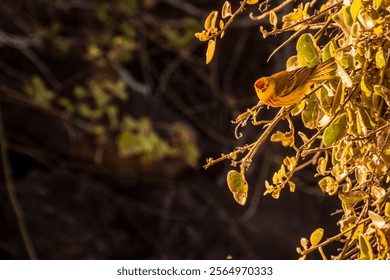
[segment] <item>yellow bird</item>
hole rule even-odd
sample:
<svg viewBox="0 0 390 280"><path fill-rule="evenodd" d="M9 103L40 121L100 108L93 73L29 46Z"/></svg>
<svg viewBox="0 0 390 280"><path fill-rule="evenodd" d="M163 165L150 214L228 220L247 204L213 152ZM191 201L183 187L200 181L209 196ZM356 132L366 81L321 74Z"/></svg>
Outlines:
<svg viewBox="0 0 390 280"><path fill-rule="evenodd" d="M325 82L335 77L330 74L335 70L335 60L332 58L324 62L310 68L308 67L303 67L290 71L281 71L269 77L263 77L257 80L254 85L258 98L267 105L274 107L286 107L298 103L302 98L306 94L310 91L310 88L313 84Z"/></svg>

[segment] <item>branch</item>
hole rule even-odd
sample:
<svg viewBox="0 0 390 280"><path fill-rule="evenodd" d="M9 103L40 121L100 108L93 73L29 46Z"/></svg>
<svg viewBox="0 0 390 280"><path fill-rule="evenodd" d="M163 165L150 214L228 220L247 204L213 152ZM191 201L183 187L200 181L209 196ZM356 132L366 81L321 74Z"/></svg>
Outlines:
<svg viewBox="0 0 390 280"><path fill-rule="evenodd" d="M25 220L24 214L16 194L14 180L13 182L11 166L8 154L8 144L6 139L5 134L2 115L1 104L0 105L0 143L1 157L4 175L6 185L9 198L16 216L17 218L19 228L28 254L31 260L37 259L36 253L29 234L27 226Z"/></svg>

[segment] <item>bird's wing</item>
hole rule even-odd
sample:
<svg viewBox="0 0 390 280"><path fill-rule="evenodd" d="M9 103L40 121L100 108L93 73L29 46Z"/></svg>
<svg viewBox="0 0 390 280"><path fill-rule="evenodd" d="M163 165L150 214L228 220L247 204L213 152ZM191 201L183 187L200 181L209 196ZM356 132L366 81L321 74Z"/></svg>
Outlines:
<svg viewBox="0 0 390 280"><path fill-rule="evenodd" d="M284 92L283 96L287 95L293 91L298 87L304 83L306 82L310 75L313 70L314 69L306 67L302 67L290 72L289 73L289 78L287 84L286 89Z"/></svg>
<svg viewBox="0 0 390 280"><path fill-rule="evenodd" d="M272 78L274 79L275 83L275 92L280 94L278 94L278 96L283 97L288 95L304 82L306 82L310 75L313 70L313 68L303 67L290 71L282 71L273 75Z"/></svg>

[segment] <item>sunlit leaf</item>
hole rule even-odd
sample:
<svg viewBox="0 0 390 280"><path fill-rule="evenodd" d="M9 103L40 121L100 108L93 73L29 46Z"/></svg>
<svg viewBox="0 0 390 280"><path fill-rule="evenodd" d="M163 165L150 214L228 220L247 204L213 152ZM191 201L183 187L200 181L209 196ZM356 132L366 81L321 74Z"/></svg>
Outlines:
<svg viewBox="0 0 390 280"><path fill-rule="evenodd" d="M237 203L244 206L247 200L248 192L248 185L246 180L244 176L239 172L235 170L232 170L228 172L227 177L227 184L229 188L230 191L232 192L233 196Z"/></svg>
<svg viewBox="0 0 390 280"><path fill-rule="evenodd" d="M332 105L329 111L329 112L332 116L344 102L345 92L345 87L341 80L340 80L337 86L337 88L334 96Z"/></svg>
<svg viewBox="0 0 390 280"><path fill-rule="evenodd" d="M384 212L386 217L389 218L390 218L390 202L386 202L385 207L385 211Z"/></svg>
<svg viewBox="0 0 390 280"><path fill-rule="evenodd" d="M369 242L366 237L362 234L359 237L359 259L366 260L372 260L374 257L372 248Z"/></svg>
<svg viewBox="0 0 390 280"><path fill-rule="evenodd" d="M376 85L374 87L374 93L380 96L384 99L388 106L390 106L390 90L384 86Z"/></svg>
<svg viewBox="0 0 390 280"><path fill-rule="evenodd" d="M309 244L309 240L306 238L301 238L300 241L301 246L306 250L307 249Z"/></svg>
<svg viewBox="0 0 390 280"><path fill-rule="evenodd" d="M353 18L352 18L350 10L350 6L345 6L344 8L343 6L342 12L343 10L344 21L347 25L352 26L353 22Z"/></svg>
<svg viewBox="0 0 390 280"><path fill-rule="evenodd" d="M319 159L317 164L317 168L316 169L319 174L323 176L326 174L327 166L328 159L323 157L322 157L320 158Z"/></svg>
<svg viewBox="0 0 390 280"><path fill-rule="evenodd" d="M337 45L334 39L332 39L329 43L328 42L322 50L322 61L326 61L332 57L336 56L335 55L335 50L337 49Z"/></svg>
<svg viewBox="0 0 390 280"><path fill-rule="evenodd" d="M282 17L283 24L283 28L287 28L304 19L307 17L307 12L310 3L306 3L305 7L304 5L303 7L303 3L300 3L297 8L294 9L293 12L290 13ZM298 30L299 29L301 25L296 25L294 28L294 30Z"/></svg>
<svg viewBox="0 0 390 280"><path fill-rule="evenodd" d="M379 215L372 211L368 211L368 214L372 222L376 227L380 229L384 227L386 223L386 221Z"/></svg>
<svg viewBox="0 0 390 280"><path fill-rule="evenodd" d="M296 186L294 182L290 181L288 181L289 189L290 187L290 192L295 192Z"/></svg>
<svg viewBox="0 0 390 280"><path fill-rule="evenodd" d="M350 11L353 21L356 21L357 17L358 14L362 7L362 3L361 0L355 0L351 6Z"/></svg>
<svg viewBox="0 0 390 280"><path fill-rule="evenodd" d="M323 139L324 145L328 147L331 146L345 135L347 131L347 120L346 113L343 113L338 117L326 128L324 132Z"/></svg>
<svg viewBox="0 0 390 280"><path fill-rule="evenodd" d="M220 20L219 25L220 29L223 30L220 35L220 38L223 38L225 33L225 31L223 29L225 25L224 21L222 20Z"/></svg>
<svg viewBox="0 0 390 280"><path fill-rule="evenodd" d="M361 191L352 191L346 192L340 191L338 195L340 199L341 200L346 203L350 204L357 203L367 198L368 195L365 192Z"/></svg>
<svg viewBox="0 0 390 280"><path fill-rule="evenodd" d="M195 37L199 39L199 40L203 42L204 41L206 41L210 38L207 35L207 33L204 29L201 33L199 32L195 33Z"/></svg>
<svg viewBox="0 0 390 280"><path fill-rule="evenodd" d="M289 58L286 63L286 70L288 71L292 71L300 67L297 57L298 56L293 56Z"/></svg>
<svg viewBox="0 0 390 280"><path fill-rule="evenodd" d="M353 83L351 77L349 75L339 63L336 72L341 77L343 84L348 88L352 87Z"/></svg>
<svg viewBox="0 0 390 280"><path fill-rule="evenodd" d="M366 12L362 13L359 13L358 16L359 21L363 26L366 30L368 30L372 29L375 25L375 24L371 16Z"/></svg>
<svg viewBox="0 0 390 280"><path fill-rule="evenodd" d="M334 195L337 191L339 186L337 182L333 177L329 176L328 176L326 177L325 177L318 182L318 184L323 191L328 193L330 195Z"/></svg>
<svg viewBox="0 0 390 280"><path fill-rule="evenodd" d="M210 39L212 40L209 40L207 49L206 54L206 64L209 64L213 58L215 51L216 44L216 40L214 39Z"/></svg>
<svg viewBox="0 0 390 280"><path fill-rule="evenodd" d="M382 8L382 6L384 2L384 0L373 0L373 8L376 10L380 10L378 9Z"/></svg>
<svg viewBox="0 0 390 280"><path fill-rule="evenodd" d="M386 60L384 54L383 48L380 48L376 53L375 57L376 65L379 69L381 69L386 66Z"/></svg>
<svg viewBox="0 0 390 280"><path fill-rule="evenodd" d="M226 1L225 2L222 8L221 17L224 19L228 17L232 16L232 11L230 2Z"/></svg>
<svg viewBox="0 0 390 280"><path fill-rule="evenodd" d="M259 0L248 0L247 3L247 4L252 5L258 3Z"/></svg>
<svg viewBox="0 0 390 280"><path fill-rule="evenodd" d="M303 112L302 111L301 117L304 124L306 128L312 129L316 128L318 125L318 119L317 121L318 115L318 102L317 98L315 94L311 94L307 101L307 105Z"/></svg>
<svg viewBox="0 0 390 280"><path fill-rule="evenodd" d="M345 20L344 14L345 8L341 10L333 16L333 19L337 26L343 31L344 35L349 36L351 32L351 28L347 23ZM343 39L342 37L339 41L339 42L341 46L344 45L340 42L344 40Z"/></svg>
<svg viewBox="0 0 390 280"><path fill-rule="evenodd" d="M376 232L377 241L378 255L379 259L384 259L386 255L389 251L389 245L386 236L382 230L378 228L377 227Z"/></svg>
<svg viewBox="0 0 390 280"><path fill-rule="evenodd" d="M208 31L214 28L215 28L216 22L218 15L218 11L212 11L208 16L205 21L204 24L205 30Z"/></svg>
<svg viewBox="0 0 390 280"><path fill-rule="evenodd" d="M319 53L319 49L317 45L316 41L313 36L309 33L305 33L299 37L296 47L297 51L297 57L300 65L303 67L303 66L312 67L320 63Z"/></svg>
<svg viewBox="0 0 390 280"><path fill-rule="evenodd" d="M311 234L310 238L310 242L312 246L317 246L320 242L324 234L324 230L323 228L319 228L317 229Z"/></svg>
<svg viewBox="0 0 390 280"><path fill-rule="evenodd" d="M275 29L277 28L278 18L275 12L271 10L269 14L269 19L270 23L273 27Z"/></svg>
<svg viewBox="0 0 390 280"><path fill-rule="evenodd" d="M378 124L377 120L374 119L370 114L370 109L368 108L366 108L359 104L356 104L356 106L363 122L364 126L370 128L370 129L375 128Z"/></svg>
<svg viewBox="0 0 390 280"><path fill-rule="evenodd" d="M291 133L290 132L284 133L277 131L276 133L271 136L270 140L273 142L282 142L282 145L285 147L290 147L294 145L294 135Z"/></svg>
<svg viewBox="0 0 390 280"><path fill-rule="evenodd" d="M294 157L287 157L283 160L283 164L286 166L287 170L291 172L295 167L296 163L296 158Z"/></svg>

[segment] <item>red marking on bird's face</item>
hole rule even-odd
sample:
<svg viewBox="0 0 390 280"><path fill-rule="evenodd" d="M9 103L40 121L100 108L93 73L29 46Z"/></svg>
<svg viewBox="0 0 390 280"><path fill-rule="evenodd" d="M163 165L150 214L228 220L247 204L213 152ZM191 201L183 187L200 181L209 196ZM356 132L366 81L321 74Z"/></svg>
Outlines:
<svg viewBox="0 0 390 280"><path fill-rule="evenodd" d="M261 78L262 79L258 79L255 83L255 87L260 90L261 90L265 87L266 83L265 79Z"/></svg>

